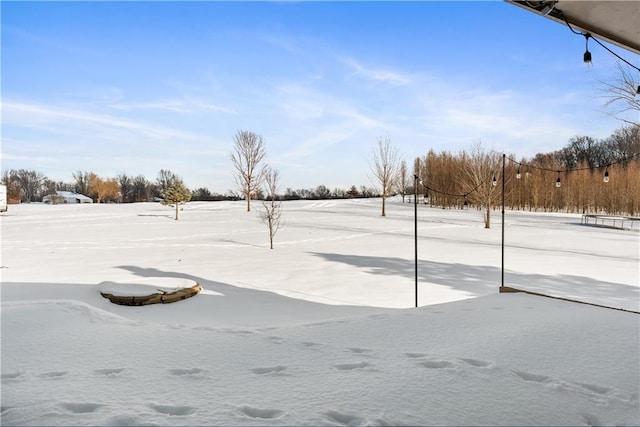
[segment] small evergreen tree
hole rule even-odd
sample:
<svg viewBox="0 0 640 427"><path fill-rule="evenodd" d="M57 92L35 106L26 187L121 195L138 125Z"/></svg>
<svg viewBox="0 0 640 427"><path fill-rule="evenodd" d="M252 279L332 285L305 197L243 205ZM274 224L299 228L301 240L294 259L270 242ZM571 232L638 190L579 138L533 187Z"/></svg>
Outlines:
<svg viewBox="0 0 640 427"><path fill-rule="evenodd" d="M165 205L170 205L174 204L176 209L175 214L175 220L178 220L179 203L184 202L188 202L191 198L191 193L184 185L182 181L178 178L176 178L172 185L166 190L162 204Z"/></svg>

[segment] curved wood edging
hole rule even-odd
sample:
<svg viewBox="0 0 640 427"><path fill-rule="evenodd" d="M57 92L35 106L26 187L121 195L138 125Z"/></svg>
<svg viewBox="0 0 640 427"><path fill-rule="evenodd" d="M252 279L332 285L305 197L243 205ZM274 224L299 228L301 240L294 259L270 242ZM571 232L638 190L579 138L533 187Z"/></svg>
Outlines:
<svg viewBox="0 0 640 427"><path fill-rule="evenodd" d="M188 288L184 288L171 292L161 291L149 295L141 296L119 296L108 293L100 292L103 297L109 299L112 303L120 305L137 306L141 306L160 303L165 304L172 303L192 297L198 294L202 289L199 283L197 283L193 286Z"/></svg>

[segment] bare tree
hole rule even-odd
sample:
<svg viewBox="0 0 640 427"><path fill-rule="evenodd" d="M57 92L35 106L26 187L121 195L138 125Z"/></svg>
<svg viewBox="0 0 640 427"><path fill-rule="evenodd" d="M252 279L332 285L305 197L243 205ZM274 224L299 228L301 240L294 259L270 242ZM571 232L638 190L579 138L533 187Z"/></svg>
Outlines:
<svg viewBox="0 0 640 427"><path fill-rule="evenodd" d="M501 194L501 185L496 185L501 178L498 174L500 168L501 154L493 150L486 152L480 141L472 146L470 153L463 153L463 170L467 183L467 188L465 192L473 203L482 206L486 208L485 223L485 228L490 228L490 218L492 206L498 204Z"/></svg>
<svg viewBox="0 0 640 427"><path fill-rule="evenodd" d="M268 200L263 201L263 210L260 214L261 220L268 226L270 243L270 249L273 249L273 241L276 234L280 227L281 214L282 212L280 202L276 200L279 183L279 172L271 167L266 167L264 173L265 192L268 196Z"/></svg>
<svg viewBox="0 0 640 427"><path fill-rule="evenodd" d="M90 186L89 183L89 173L85 171L79 171L72 174L75 181L75 192L79 194L89 195Z"/></svg>
<svg viewBox="0 0 640 427"><path fill-rule="evenodd" d="M120 190L120 198L122 202L127 203L134 202L135 200L133 182L132 178L124 173L120 173L117 178Z"/></svg>
<svg viewBox="0 0 640 427"><path fill-rule="evenodd" d="M2 172L2 184L6 185L7 189L7 199L11 204L11 202L15 203L21 201L21 192L22 194L21 186L17 170L11 170Z"/></svg>
<svg viewBox="0 0 640 427"><path fill-rule="evenodd" d="M389 136L384 138L380 138L378 142L378 146L373 153L373 163L370 164L371 172L373 173L376 183L381 187L382 207L382 211L381 216L386 216L386 198L392 195L398 170L399 156L398 151L391 143Z"/></svg>
<svg viewBox="0 0 640 427"><path fill-rule="evenodd" d="M331 197L331 192L327 186L323 185L318 185L314 191L313 190L314 196L312 197L323 200L332 198Z"/></svg>
<svg viewBox="0 0 640 427"><path fill-rule="evenodd" d="M635 76L637 72L619 60L617 61L618 73L612 82L608 82L600 81L602 86L599 90L603 93L602 97L606 100L604 104L604 110L608 114L623 122L636 126L640 126L640 120L637 119L640 117L640 97L637 92L639 87Z"/></svg>
<svg viewBox="0 0 640 427"><path fill-rule="evenodd" d="M605 142L607 149L613 159L620 160L625 166L628 162L627 158L629 158L636 153L640 153L640 125L637 126L631 125L615 130L614 132Z"/></svg>
<svg viewBox="0 0 640 427"><path fill-rule="evenodd" d="M169 170L161 169L157 175L156 184L161 195L164 196L164 194L174 183L178 178L174 173Z"/></svg>
<svg viewBox="0 0 640 427"><path fill-rule="evenodd" d="M41 198L44 194L42 194L45 189L43 186L46 178L43 174L34 170L19 169L16 174L17 182L20 184L22 201L29 202L34 202Z"/></svg>
<svg viewBox="0 0 640 427"><path fill-rule="evenodd" d="M409 179L408 171L406 161L402 160L398 173L397 181L398 189L402 196L403 204L405 201L405 197L408 188L410 184Z"/></svg>
<svg viewBox="0 0 640 427"><path fill-rule="evenodd" d="M150 201L151 197L152 184L146 179L144 175L138 175L132 179L132 189L133 201L137 202L141 202Z"/></svg>
<svg viewBox="0 0 640 427"><path fill-rule="evenodd" d="M239 190L245 195L247 202L247 211L250 211L250 202L252 194L258 191L264 177L264 166L261 167L261 162L266 158L266 153L262 137L252 132L239 130L234 137L234 150L231 155L231 159L235 170L235 180Z"/></svg>

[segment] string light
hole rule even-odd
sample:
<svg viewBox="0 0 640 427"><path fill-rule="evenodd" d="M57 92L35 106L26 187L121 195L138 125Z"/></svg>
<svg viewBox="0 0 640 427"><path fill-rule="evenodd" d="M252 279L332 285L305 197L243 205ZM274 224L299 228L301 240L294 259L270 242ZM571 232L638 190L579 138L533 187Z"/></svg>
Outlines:
<svg viewBox="0 0 640 427"><path fill-rule="evenodd" d="M604 44L599 40L588 33L586 33L575 31L562 11L557 8L554 13L557 13L564 21L572 33L584 36L588 46L588 39L591 38L599 45L610 53L617 58L636 70L640 72L640 68L634 65L619 55ZM588 52L589 63L591 60L591 55L587 47L587 50L583 56L584 62L587 62L587 54ZM639 85L637 93L640 94L640 87Z"/></svg>
<svg viewBox="0 0 640 427"><path fill-rule="evenodd" d="M516 178L521 179L521 167L525 165L525 175L527 178L531 174L530 169L551 172L555 172L558 174L555 184L558 189L562 186L560 174L580 171L597 169L597 167L569 168L562 170L536 166L531 164L524 164L506 156L505 159L518 165L518 168ZM464 194L456 194L438 190L428 186L425 186L425 195L427 199L429 196L429 192L440 194L445 196L458 197L464 197L464 203L467 204L467 196L479 189L486 181L481 181L476 187ZM627 163L633 159L640 156L640 152L623 158L618 159L606 165L603 180L605 183L609 182L609 176L608 167L616 164ZM497 186L497 178L494 173L492 180L492 186Z"/></svg>
<svg viewBox="0 0 640 427"><path fill-rule="evenodd" d="M526 174L529 175L529 168L549 172L556 172L558 175L556 182L556 187L561 187L560 172L565 173L597 169L602 167L602 165L598 166L593 166L578 168L569 168L562 170L546 168L547 167L541 167L530 164L523 165L522 163L508 157L506 157L507 160L518 165L518 174L520 171L520 167L525 165L527 169ZM609 182L609 175L608 168L613 165L620 164L625 164L635 158L640 157L640 152L621 158L609 163L605 167L605 172L602 180L606 183Z"/></svg>
<svg viewBox="0 0 640 427"><path fill-rule="evenodd" d="M584 35L586 42L586 48L585 52L583 56L583 62L588 66L592 65L592 56L588 49L588 44L589 38L592 36L588 33L585 33Z"/></svg>

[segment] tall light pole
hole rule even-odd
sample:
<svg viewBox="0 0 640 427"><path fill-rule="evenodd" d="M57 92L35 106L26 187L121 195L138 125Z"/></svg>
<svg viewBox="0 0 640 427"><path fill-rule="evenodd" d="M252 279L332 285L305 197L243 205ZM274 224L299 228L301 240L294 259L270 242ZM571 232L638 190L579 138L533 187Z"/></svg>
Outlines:
<svg viewBox="0 0 640 427"><path fill-rule="evenodd" d="M501 288L505 287L504 286L504 251L505 229L505 166L506 154L503 153L502 160L502 232L501 255Z"/></svg>
<svg viewBox="0 0 640 427"><path fill-rule="evenodd" d="M418 183L422 184L422 182L419 178L417 174L414 174L414 241L415 257L414 255L415 263L415 307L418 308L418 233L417 210L418 186Z"/></svg>

